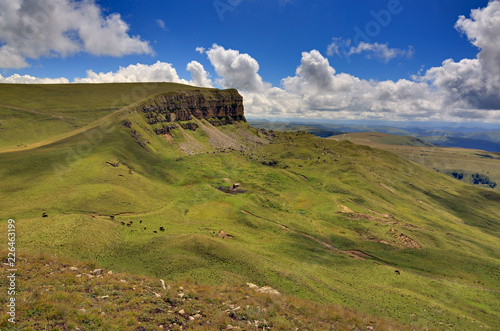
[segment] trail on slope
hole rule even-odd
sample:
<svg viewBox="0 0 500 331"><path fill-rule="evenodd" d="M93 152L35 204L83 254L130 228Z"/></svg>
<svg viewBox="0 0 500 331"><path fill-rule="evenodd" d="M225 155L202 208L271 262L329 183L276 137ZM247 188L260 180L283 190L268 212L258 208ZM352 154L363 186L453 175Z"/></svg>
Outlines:
<svg viewBox="0 0 500 331"><path fill-rule="evenodd" d="M358 259L364 260L367 258L372 258L377 260L379 259L375 257L358 250L349 250L345 251L341 250L336 247L309 234L297 231L277 222L266 219L244 210L241 210L242 213L273 223L282 228L292 233L297 234L312 240L318 243L330 251L334 251L340 253L345 254L353 258Z"/></svg>

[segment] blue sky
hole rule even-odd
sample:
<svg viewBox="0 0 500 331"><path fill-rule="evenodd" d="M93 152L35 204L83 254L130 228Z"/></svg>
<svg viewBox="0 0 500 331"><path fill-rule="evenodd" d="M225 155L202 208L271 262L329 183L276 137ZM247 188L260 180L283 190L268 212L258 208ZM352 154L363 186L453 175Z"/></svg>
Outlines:
<svg viewBox="0 0 500 331"><path fill-rule="evenodd" d="M496 92L500 84L500 9L500 1L432 0L307 0L208 0L100 1L48 0L44 8L34 0L0 0L0 82L29 83L136 81L171 81L224 88L237 87L245 98L248 115L255 117L275 117L391 120L500 121L500 98Z"/></svg>

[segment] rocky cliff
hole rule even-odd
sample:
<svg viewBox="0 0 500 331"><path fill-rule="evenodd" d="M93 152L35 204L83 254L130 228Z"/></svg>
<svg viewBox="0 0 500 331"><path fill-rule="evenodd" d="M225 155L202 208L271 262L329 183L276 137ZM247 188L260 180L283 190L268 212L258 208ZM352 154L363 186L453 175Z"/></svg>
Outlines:
<svg viewBox="0 0 500 331"><path fill-rule="evenodd" d="M242 96L234 89L223 90L211 89L205 89L203 90L183 91L162 93L155 96L142 105L141 107L149 123L155 126L155 130L158 134L168 132L172 127L168 123L179 121L188 121L194 118L199 119L205 119L214 125L219 125L230 124L236 121L245 121L244 113L243 100ZM197 126L193 123L184 123L183 125L190 129L196 129ZM162 123L166 123L163 125L157 125Z"/></svg>

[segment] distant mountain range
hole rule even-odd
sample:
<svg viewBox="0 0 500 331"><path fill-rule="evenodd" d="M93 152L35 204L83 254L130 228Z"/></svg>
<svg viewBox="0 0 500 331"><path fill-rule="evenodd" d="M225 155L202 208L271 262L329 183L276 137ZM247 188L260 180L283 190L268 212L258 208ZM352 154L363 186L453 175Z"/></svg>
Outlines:
<svg viewBox="0 0 500 331"><path fill-rule="evenodd" d="M345 133L370 132L377 132L395 135L402 135L415 137L419 138L436 146L445 147L456 147L485 150L491 152L500 152L500 127L496 130L488 124L488 128L483 129L478 126L471 127L463 126L442 125L438 127L434 124L429 127L425 127L426 123L417 126L414 122L407 126L400 123L394 123L394 126L377 124L368 124L360 122L359 125L353 122L341 124L328 123L300 122L296 121L292 122L274 122L266 120L256 119L249 119L248 122L253 126L257 128L262 128L280 131L304 131L315 135L324 138Z"/></svg>

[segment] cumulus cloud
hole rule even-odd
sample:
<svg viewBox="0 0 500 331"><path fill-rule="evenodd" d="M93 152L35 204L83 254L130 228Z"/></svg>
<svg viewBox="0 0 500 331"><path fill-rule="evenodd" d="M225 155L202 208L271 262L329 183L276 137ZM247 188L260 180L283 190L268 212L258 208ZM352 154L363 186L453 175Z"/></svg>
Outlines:
<svg viewBox="0 0 500 331"><path fill-rule="evenodd" d="M477 56L483 67L485 76L494 84L497 91L500 86L500 40L499 36L500 26L500 1L496 0L490 2L487 7L480 9L472 10L470 20L461 15L455 26L458 31L466 34L471 43L480 49L480 53Z"/></svg>
<svg viewBox="0 0 500 331"><path fill-rule="evenodd" d="M500 96L498 92L500 88L500 40L498 32L500 31L500 1L496 0L490 2L485 8L472 10L470 19L461 15L455 26L457 30L465 34L470 42L481 50L475 59L464 59L458 62L451 59L445 60L440 67L430 68L419 80L427 81L446 94L447 98L447 106L459 109L478 109L498 111L500 107Z"/></svg>
<svg viewBox="0 0 500 331"><path fill-rule="evenodd" d="M328 60L321 55L319 51L315 50L309 52L303 52L302 54L301 65L296 70L296 76L285 78L282 82L286 89L296 93L305 93L314 90L318 91L331 89L334 81L335 69L330 66Z"/></svg>
<svg viewBox="0 0 500 331"><path fill-rule="evenodd" d="M143 41L139 36L132 36L128 35L129 27L119 14L113 13L105 17L101 9L91 0L82 1L68 0L48 0L44 1L30 0L0 0L0 61L0 68L19 68L28 66L26 59L37 59L41 57L68 56L81 52L85 52L95 55L121 56L131 54L152 54L153 50L147 41Z"/></svg>
<svg viewBox="0 0 500 331"><path fill-rule="evenodd" d="M362 41L356 46L351 45L351 39L344 40L341 38L333 38L333 42L327 47L327 55L332 56L336 55L348 58L353 55L364 53L367 58L376 58L386 63L397 57L404 57L411 58L415 51L414 46L409 46L408 50L404 50L396 48L389 48L388 43L382 44L376 43L369 43Z"/></svg>
<svg viewBox="0 0 500 331"><path fill-rule="evenodd" d="M473 10L470 18L460 17L455 27L480 49L477 58L458 61L446 59L441 66L422 71L410 79L381 81L365 80L346 73L337 72L327 57L316 50L304 52L293 76L282 79L280 86L273 86L263 80L259 73L259 62L250 55L214 44L210 49L196 48L199 53L206 54L218 77L213 82L203 65L196 61L190 62L185 69L191 73L191 81L182 80L170 63L158 62L152 65L139 64L121 68L117 72L99 73L87 71L87 76L74 82L140 82L157 81L174 82L204 86L235 87L244 97L247 116L252 117L280 117L342 119L411 120L424 120L458 121L471 120L500 122L500 57L500 38L496 37L500 29L500 0L490 1L486 8ZM349 46L348 51L354 54L370 52L374 55L380 53L380 58L394 58L388 45L375 44ZM0 82L43 82L34 77L14 75L6 78L0 77ZM342 51L338 46L341 40L337 40L337 44L331 47L328 54L336 54ZM56 82L57 79L45 79L45 82Z"/></svg>
<svg viewBox="0 0 500 331"><path fill-rule="evenodd" d="M158 61L151 65L140 64L130 65L126 67L121 67L116 71L105 72L96 73L91 70L87 70L85 78L75 78L72 83L113 83L136 82L171 82L206 87L212 87L212 82L209 77L209 74L199 62L193 61L187 65L187 70L191 73L192 79L189 81L180 78L175 68L169 63ZM0 74L0 83L37 84L71 83L68 79L63 77L59 78L41 78L25 75L14 74L8 77L4 77Z"/></svg>
<svg viewBox="0 0 500 331"><path fill-rule="evenodd" d="M59 78L41 78L35 77L28 75L24 75L22 76L18 74L15 74L8 77L4 77L0 74L0 83L21 84L64 84L69 83L68 79L63 77Z"/></svg>
<svg viewBox="0 0 500 331"><path fill-rule="evenodd" d="M8 45L3 45L5 46L0 47L0 67L7 68L11 68L18 69L28 67L30 65L26 62L24 57L18 53L16 49Z"/></svg>
<svg viewBox="0 0 500 331"><path fill-rule="evenodd" d="M307 117L313 115L318 118L378 119L395 120L409 117L423 119L439 110L439 100L426 83L406 80L377 82L364 80L345 73L337 73L326 58L317 49L302 53L301 65L296 69L296 75L282 80L283 91L281 95L284 99L293 100L294 104L288 106L287 111L298 117ZM267 100L272 103L280 98L275 94L272 99Z"/></svg>
<svg viewBox="0 0 500 331"><path fill-rule="evenodd" d="M78 78L73 81L76 83L105 83L128 82L173 82L177 83L188 84L187 80L180 79L175 68L169 63L161 62L159 61L152 65L138 64L125 67L120 67L118 71L114 72L100 73L96 73L91 70L87 70L87 77L83 78Z"/></svg>
<svg viewBox="0 0 500 331"><path fill-rule="evenodd" d="M199 86L204 87L211 87L214 85L209 77L209 73L204 69L203 65L196 61L192 61L187 65L186 70L190 72L192 79L190 82L191 85Z"/></svg>
<svg viewBox="0 0 500 331"><path fill-rule="evenodd" d="M209 59L217 74L221 78L216 82L225 88L236 88L243 91L250 92L261 92L272 86L268 83L263 82L262 77L258 74L259 68L258 62L248 54L240 54L238 50L226 49L221 46L214 44L210 49L205 52Z"/></svg>

